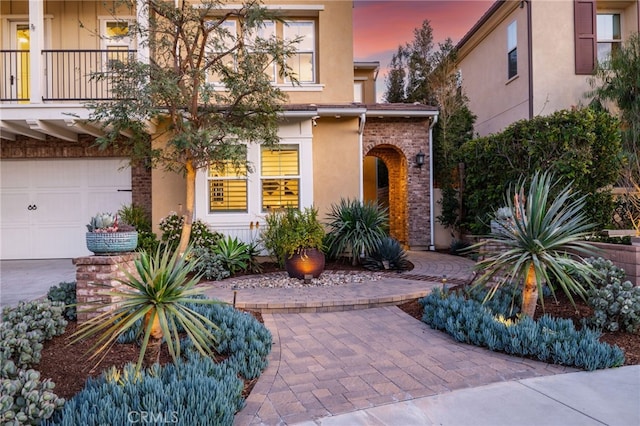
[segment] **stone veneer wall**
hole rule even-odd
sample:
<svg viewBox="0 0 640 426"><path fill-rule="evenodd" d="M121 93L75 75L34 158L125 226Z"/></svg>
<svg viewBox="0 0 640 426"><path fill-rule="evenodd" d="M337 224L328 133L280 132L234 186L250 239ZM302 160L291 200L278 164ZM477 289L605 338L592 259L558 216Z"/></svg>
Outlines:
<svg viewBox="0 0 640 426"><path fill-rule="evenodd" d="M109 296L104 294L112 289L122 289L127 287L116 280L126 278L124 271L135 273L134 261L140 256L136 253L124 253L119 255L105 256L94 256L82 257L73 259L73 263L76 267L77 322L81 324L105 311L113 310L114 306L108 306L92 312L86 312L87 309L91 309L95 303L110 303L118 301Z"/></svg>
<svg viewBox="0 0 640 426"><path fill-rule="evenodd" d="M102 150L95 146L95 137L84 134L78 136L78 142L65 141L47 136L45 141L19 136L13 141L2 139L0 145L0 159L49 159L94 158L127 157L125 153L112 148ZM132 183L132 203L144 208L151 219L152 196L151 191L151 169L142 165L132 165L131 169Z"/></svg>
<svg viewBox="0 0 640 426"><path fill-rule="evenodd" d="M389 170L389 208L390 234L413 250L428 249L431 243L430 232L429 155L429 120L422 118L380 118L368 117L364 130L363 141L364 155L372 155L382 159ZM426 155L424 167L419 168L415 166L415 155L421 151Z"/></svg>
<svg viewBox="0 0 640 426"><path fill-rule="evenodd" d="M609 260L619 267L625 270L627 280L631 281L636 286L640 285L640 245L626 245L603 243L591 243L601 251L598 255Z"/></svg>

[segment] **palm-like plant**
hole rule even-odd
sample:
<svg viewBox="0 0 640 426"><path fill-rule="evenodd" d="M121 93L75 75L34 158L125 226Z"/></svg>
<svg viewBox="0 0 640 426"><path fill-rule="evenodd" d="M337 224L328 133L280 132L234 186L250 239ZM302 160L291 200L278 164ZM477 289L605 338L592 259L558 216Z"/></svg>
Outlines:
<svg viewBox="0 0 640 426"><path fill-rule="evenodd" d="M327 224L329 231L327 235L327 248L330 256L334 258L338 257L345 252L351 252L353 266L357 264L361 256L367 256L375 252L382 240L387 236L388 220L387 210L381 208L373 202L362 202L358 200L342 199L339 204L333 204L328 217L329 222Z"/></svg>
<svg viewBox="0 0 640 426"><path fill-rule="evenodd" d="M119 336L142 320L143 327L140 332L143 336L136 368L138 372L143 364L148 367L158 362L162 341L166 340L169 352L175 363L180 355L180 341L179 332L184 331L201 353L211 356L216 339L213 332L217 327L213 322L188 307L189 303L220 303L217 301L192 297L202 293L201 289L195 287L200 279L200 275L190 276L196 265L195 259L189 259L189 249L182 257L176 250L172 255L169 249L157 250L153 256L143 251L135 262L137 275L125 271L126 279L117 280L128 288L110 291L104 294L111 297L116 306L114 310L102 313L82 324L74 334L74 342L93 336L98 335L96 342L90 349L95 357L111 346ZM104 304L96 306L94 310L104 309Z"/></svg>
<svg viewBox="0 0 640 426"><path fill-rule="evenodd" d="M583 278L585 283L590 284L590 266L575 254L593 255L593 247L583 239L593 226L588 220L584 212L585 196L576 197L569 184L559 190L558 194L554 199L550 197L557 185L552 174L536 172L532 178L529 187L529 193L525 195L525 180L520 180L513 192L509 188L506 199L507 205L514 213L512 225L504 228L498 233L490 234L488 239L470 248L477 249L484 245L504 248L490 253L488 257L476 264L476 269L483 271L478 280L478 285L484 284L497 277L497 283L487 297L492 296L500 285L510 282L522 282L522 313L533 318L539 294L542 303L542 284L551 282L552 276L573 304L572 293L584 297L585 289L582 284L574 279L571 275Z"/></svg>

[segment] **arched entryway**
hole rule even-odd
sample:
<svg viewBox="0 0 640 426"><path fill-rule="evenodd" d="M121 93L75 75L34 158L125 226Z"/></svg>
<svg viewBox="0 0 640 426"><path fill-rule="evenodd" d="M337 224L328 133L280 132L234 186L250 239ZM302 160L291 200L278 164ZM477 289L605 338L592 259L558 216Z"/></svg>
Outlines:
<svg viewBox="0 0 640 426"><path fill-rule="evenodd" d="M377 174L382 170L388 174L388 197L384 195L384 185L375 187L375 199L384 205L385 196L388 201L390 234L408 248L414 250L423 250L432 248L431 233L431 217L429 183L430 178L429 161L429 126L430 122L429 118L368 117L363 131L363 183L365 199L374 199L369 185L378 181L372 174ZM424 165L418 165L415 160L417 153L426 154ZM380 162L385 168L379 167Z"/></svg>
<svg viewBox="0 0 640 426"><path fill-rule="evenodd" d="M388 208L389 218L389 234L407 247L408 244L407 207L408 204L406 183L407 179L407 159L399 149L391 145L379 145L370 150L365 157L364 177L365 185L365 201L375 201L381 206Z"/></svg>

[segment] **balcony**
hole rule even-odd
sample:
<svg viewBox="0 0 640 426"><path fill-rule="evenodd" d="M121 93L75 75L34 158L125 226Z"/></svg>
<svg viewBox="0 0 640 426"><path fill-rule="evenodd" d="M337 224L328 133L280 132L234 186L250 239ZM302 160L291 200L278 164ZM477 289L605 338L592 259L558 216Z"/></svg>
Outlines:
<svg viewBox="0 0 640 426"><path fill-rule="evenodd" d="M108 75L102 74L103 78L95 79L95 73L109 71L116 62L135 61L137 50L110 49L108 50L41 50L43 67L40 79L32 79L30 65L30 52L26 50L0 50L0 103L40 103L75 102L105 100L113 99L112 91L113 81ZM42 89L42 98L40 102L30 98L32 84L39 84Z"/></svg>

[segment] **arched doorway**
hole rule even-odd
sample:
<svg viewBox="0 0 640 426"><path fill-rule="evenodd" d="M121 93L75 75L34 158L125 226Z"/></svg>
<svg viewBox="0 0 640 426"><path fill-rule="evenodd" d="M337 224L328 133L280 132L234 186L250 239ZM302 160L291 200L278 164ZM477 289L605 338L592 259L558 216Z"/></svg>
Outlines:
<svg viewBox="0 0 640 426"><path fill-rule="evenodd" d="M364 161L364 187L365 201L374 201L379 205L388 208L389 218L389 234L405 246L409 245L407 211L408 205L407 184L407 160L403 152L393 145L382 144L374 147L366 155Z"/></svg>

